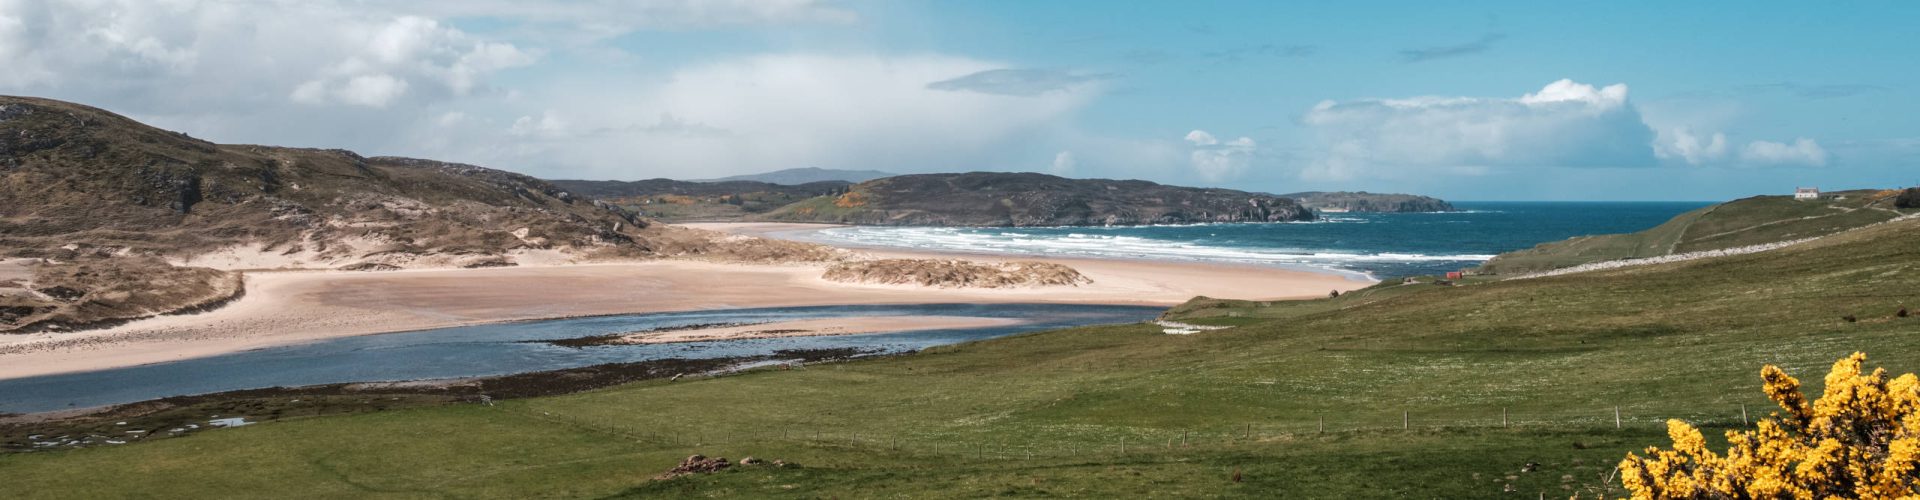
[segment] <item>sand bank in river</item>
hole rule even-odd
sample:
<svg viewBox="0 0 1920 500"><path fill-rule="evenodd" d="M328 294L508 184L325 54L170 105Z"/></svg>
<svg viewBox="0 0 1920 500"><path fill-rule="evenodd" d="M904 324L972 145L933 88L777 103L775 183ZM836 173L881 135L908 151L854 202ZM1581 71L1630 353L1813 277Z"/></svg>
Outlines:
<svg viewBox="0 0 1920 500"><path fill-rule="evenodd" d="M890 333L1021 325L1022 320L1011 318L927 315L923 316L863 316L799 320L689 328L675 328L620 334L591 338L591 345L646 344L677 343L710 341Z"/></svg>

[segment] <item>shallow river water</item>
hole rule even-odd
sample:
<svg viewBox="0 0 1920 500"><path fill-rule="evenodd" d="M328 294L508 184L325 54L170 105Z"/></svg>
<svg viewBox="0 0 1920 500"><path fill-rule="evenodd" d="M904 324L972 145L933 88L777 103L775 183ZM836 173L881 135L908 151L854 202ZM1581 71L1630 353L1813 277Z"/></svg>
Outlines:
<svg viewBox="0 0 1920 500"><path fill-rule="evenodd" d="M693 359L766 355L778 350L857 348L893 353L1033 331L1083 325L1140 322L1155 317L1162 308L1125 306L1022 304L929 304L739 309L609 316L496 324L349 337L186 360L100 371L0 380L0 413L22 413L100 406L169 397L245 389L353 382L434 379L500 375L669 358ZM895 333L572 348L531 341L567 339L693 324L758 322L860 316L918 316L922 315L1019 318L1027 321L1018 325Z"/></svg>

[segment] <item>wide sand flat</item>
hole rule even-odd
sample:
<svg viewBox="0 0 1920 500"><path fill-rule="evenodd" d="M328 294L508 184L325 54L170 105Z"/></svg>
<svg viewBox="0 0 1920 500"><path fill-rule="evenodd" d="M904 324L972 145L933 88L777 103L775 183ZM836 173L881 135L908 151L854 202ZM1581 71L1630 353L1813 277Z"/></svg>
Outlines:
<svg viewBox="0 0 1920 500"><path fill-rule="evenodd" d="M1083 259L1035 259L1070 265L1095 281L1084 286L1013 289L969 289L839 283L821 279L822 266L803 264L757 265L674 260L475 269L413 270L387 272L261 271L246 273L247 296L223 308L199 314L153 318L99 331L0 336L0 379L113 368L197 357L338 337L497 322L577 316L733 308L853 304L964 303L1065 303L1173 305L1197 295L1266 300L1324 296L1330 290L1350 290L1371 284L1334 275L1249 266ZM948 256L899 252L905 256ZM1004 259L968 256L976 260Z"/></svg>

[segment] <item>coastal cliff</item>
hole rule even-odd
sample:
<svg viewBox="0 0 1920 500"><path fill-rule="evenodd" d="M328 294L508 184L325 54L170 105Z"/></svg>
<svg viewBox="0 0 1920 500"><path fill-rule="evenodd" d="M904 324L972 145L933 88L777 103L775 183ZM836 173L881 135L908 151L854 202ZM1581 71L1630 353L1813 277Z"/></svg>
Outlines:
<svg viewBox="0 0 1920 500"><path fill-rule="evenodd" d="M1225 189L1178 187L1137 180L1071 179L1036 173L974 172L970 173L902 175L855 184L844 193L801 201L753 218L768 221L914 226L1078 226L1176 224L1212 222L1274 222L1314 220L1314 213L1289 198Z"/></svg>

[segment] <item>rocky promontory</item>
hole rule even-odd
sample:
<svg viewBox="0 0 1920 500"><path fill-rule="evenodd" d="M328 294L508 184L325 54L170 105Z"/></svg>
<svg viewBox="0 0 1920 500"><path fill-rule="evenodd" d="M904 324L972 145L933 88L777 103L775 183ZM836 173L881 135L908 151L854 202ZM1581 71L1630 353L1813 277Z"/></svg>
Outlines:
<svg viewBox="0 0 1920 500"><path fill-rule="evenodd" d="M1314 220L1314 213L1289 198L1227 189L1178 187L1137 180L1071 179L1036 173L974 172L970 173L902 175L855 184L841 194L808 199L753 218L769 221L911 226L1081 226L1179 224L1214 222L1277 222Z"/></svg>
<svg viewBox="0 0 1920 500"><path fill-rule="evenodd" d="M1455 207L1446 201L1432 197L1406 194L1372 193L1362 192L1305 192L1281 195L1293 199L1307 208L1324 212L1395 213L1448 212L1458 211Z"/></svg>

